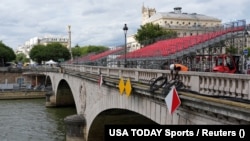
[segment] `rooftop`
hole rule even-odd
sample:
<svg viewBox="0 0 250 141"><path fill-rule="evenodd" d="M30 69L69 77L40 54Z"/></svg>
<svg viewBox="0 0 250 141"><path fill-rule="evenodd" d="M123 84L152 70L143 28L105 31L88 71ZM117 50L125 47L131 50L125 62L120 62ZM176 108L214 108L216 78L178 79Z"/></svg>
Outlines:
<svg viewBox="0 0 250 141"><path fill-rule="evenodd" d="M175 6L174 11L170 12L158 12L150 17L150 18L146 20L146 23L155 21L159 19L177 19L194 20L198 20L202 21L211 20L219 22L221 22L221 20L220 19L209 16L203 15L204 14L190 13L185 13L181 12L181 7L176 7Z"/></svg>

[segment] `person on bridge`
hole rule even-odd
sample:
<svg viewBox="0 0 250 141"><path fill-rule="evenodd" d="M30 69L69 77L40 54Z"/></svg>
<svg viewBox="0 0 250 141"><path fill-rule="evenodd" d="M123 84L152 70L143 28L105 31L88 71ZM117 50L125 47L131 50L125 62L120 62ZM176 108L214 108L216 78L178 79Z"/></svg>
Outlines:
<svg viewBox="0 0 250 141"><path fill-rule="evenodd" d="M170 65L171 75L172 79L177 79L177 78L179 71L188 71L188 67L184 65L180 64L172 64Z"/></svg>

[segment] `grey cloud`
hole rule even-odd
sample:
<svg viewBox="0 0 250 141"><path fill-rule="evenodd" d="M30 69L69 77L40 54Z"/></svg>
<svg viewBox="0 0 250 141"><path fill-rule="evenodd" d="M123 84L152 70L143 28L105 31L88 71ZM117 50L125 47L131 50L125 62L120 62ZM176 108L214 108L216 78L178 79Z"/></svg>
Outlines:
<svg viewBox="0 0 250 141"><path fill-rule="evenodd" d="M250 17L248 15L249 11L248 7L250 4L250 0L239 0L235 1L229 0L222 1L214 0L209 0L205 1L199 0L183 0L179 1L173 0L126 0L128 1L120 0L74 0L70 1L66 0L45 0L41 1L33 0L9 0L7 1L1 1L0 10L0 28L1 34L0 39L7 45L15 48L19 45L23 44L31 38L37 36L42 36L46 34L63 35L67 36L67 26L71 24L72 36L72 46L77 44L81 46L98 44L99 45L114 46L123 44L124 41L122 28L125 22L129 26L128 34L134 34L140 26L141 22L141 9L143 5L151 8L155 8L157 12L172 12L174 7L178 6L182 7L183 12L192 13L197 13L215 17L227 21L234 19L245 18L249 21Z"/></svg>

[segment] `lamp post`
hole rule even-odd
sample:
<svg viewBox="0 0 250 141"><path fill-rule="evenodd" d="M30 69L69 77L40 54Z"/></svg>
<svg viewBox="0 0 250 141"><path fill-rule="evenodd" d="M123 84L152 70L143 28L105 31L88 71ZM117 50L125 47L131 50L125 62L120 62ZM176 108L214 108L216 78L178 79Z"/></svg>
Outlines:
<svg viewBox="0 0 250 141"><path fill-rule="evenodd" d="M127 52L127 41L126 37L128 28L126 23L123 28L125 37L125 48L124 46L125 50L124 55L125 55L124 66L126 69L127 65L127 60L126 56Z"/></svg>
<svg viewBox="0 0 250 141"><path fill-rule="evenodd" d="M247 29L245 29L244 34L244 41L245 45L244 46L244 53L245 51L244 56L244 65L243 63L244 67L244 70L246 70L246 67L247 63L246 65L247 60L246 62L248 54L247 46L247 39L248 33ZM246 50L247 52L245 52Z"/></svg>

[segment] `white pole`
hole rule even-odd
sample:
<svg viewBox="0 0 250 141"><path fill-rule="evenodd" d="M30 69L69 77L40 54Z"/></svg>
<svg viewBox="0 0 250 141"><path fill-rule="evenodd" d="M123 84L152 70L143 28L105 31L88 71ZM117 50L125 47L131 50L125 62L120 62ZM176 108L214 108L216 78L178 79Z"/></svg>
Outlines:
<svg viewBox="0 0 250 141"><path fill-rule="evenodd" d="M71 27L72 26L68 25L68 31L69 37L68 44L68 48L70 52L71 58L71 64L73 62L73 58L71 46Z"/></svg>

